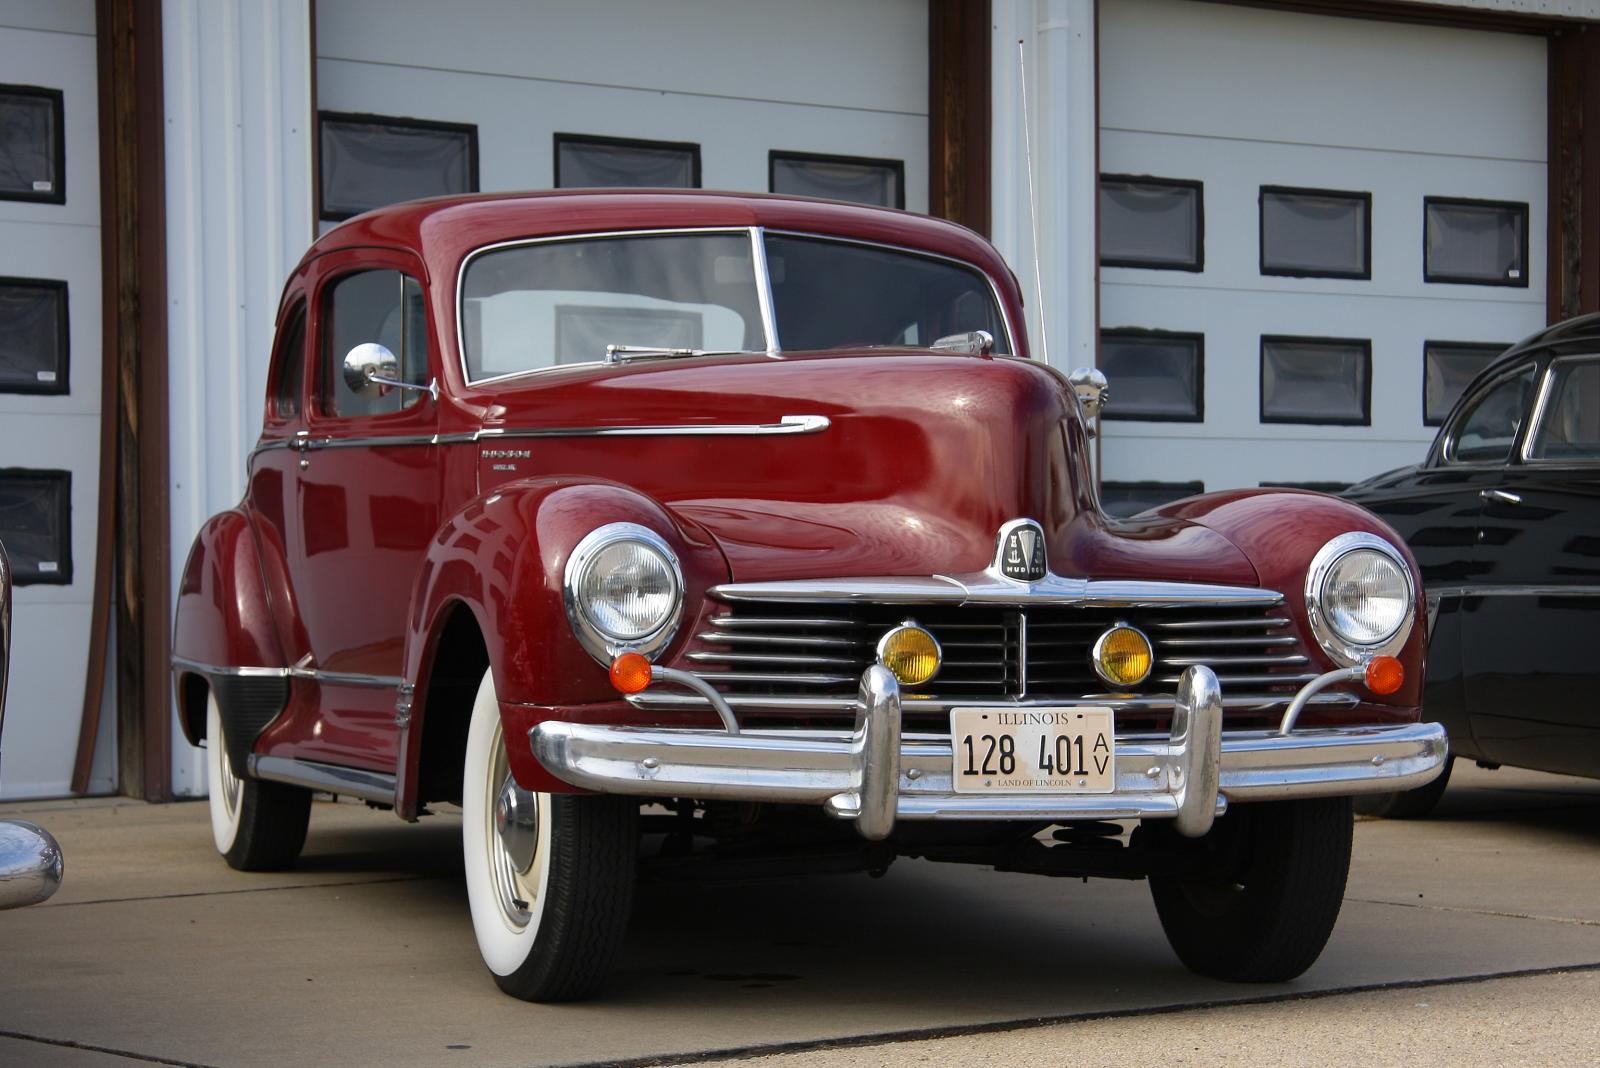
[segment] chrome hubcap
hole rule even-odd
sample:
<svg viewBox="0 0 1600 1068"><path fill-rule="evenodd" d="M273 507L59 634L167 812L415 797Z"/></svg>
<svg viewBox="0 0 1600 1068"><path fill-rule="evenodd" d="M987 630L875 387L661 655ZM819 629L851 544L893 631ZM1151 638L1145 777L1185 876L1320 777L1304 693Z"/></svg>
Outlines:
<svg viewBox="0 0 1600 1068"><path fill-rule="evenodd" d="M498 906L507 924L514 930L525 929L531 919L539 888L537 861L539 857L540 815L537 795L518 786L511 776L502 733L497 726L487 784L484 809L490 873Z"/></svg>

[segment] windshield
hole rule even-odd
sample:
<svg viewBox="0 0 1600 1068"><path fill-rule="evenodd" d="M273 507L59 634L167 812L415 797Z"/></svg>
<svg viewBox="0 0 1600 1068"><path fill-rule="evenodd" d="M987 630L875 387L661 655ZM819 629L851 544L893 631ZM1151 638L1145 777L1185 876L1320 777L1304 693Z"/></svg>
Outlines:
<svg viewBox="0 0 1600 1068"><path fill-rule="evenodd" d="M470 259L460 286L462 342L468 377L473 381L564 364L605 360L609 346L662 350L763 351L769 348L763 327L756 269L749 230L560 239L493 248ZM1010 352L1009 339L987 278L976 269L948 260L890 248L791 234L767 234L764 238L778 338L771 347L804 350L870 346L929 346L939 337L982 329L994 335L997 353Z"/></svg>
<svg viewBox="0 0 1600 1068"><path fill-rule="evenodd" d="M768 234L765 241L777 328L784 349L807 350L878 345L927 347L941 337L984 329L994 337L996 354L1010 353L1008 337L987 278L975 269L955 262L885 247L785 234Z"/></svg>

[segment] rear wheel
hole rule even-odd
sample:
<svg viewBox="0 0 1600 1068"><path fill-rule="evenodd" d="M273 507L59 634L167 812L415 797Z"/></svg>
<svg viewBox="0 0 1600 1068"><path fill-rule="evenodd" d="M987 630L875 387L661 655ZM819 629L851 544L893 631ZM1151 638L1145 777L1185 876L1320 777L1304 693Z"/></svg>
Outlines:
<svg viewBox="0 0 1600 1068"><path fill-rule="evenodd" d="M1449 758L1438 777L1426 785L1410 790L1390 793L1362 795L1356 798L1355 810L1358 814L1391 819L1417 819L1429 815L1440 800L1448 784L1455 759Z"/></svg>
<svg viewBox="0 0 1600 1068"><path fill-rule="evenodd" d="M624 797L539 793L521 789L510 773L498 702L491 675L486 673L477 693L468 733L463 780L463 853L469 904L480 953L502 991L530 1001L568 1001L589 997L601 986L622 944L631 905L638 846L637 803Z"/></svg>
<svg viewBox="0 0 1600 1068"><path fill-rule="evenodd" d="M1150 885L1158 914L1171 946L1185 966L1198 974L1239 982L1282 982L1297 977L1314 963L1329 939L1338 916L1347 879L1352 845L1353 815L1348 797L1240 805L1218 822L1210 833L1193 844L1206 857L1198 871L1176 876L1151 876Z"/></svg>
<svg viewBox="0 0 1600 1068"><path fill-rule="evenodd" d="M208 695L206 749L208 800L215 847L234 869L249 871L274 870L290 866L302 851L307 831L311 801L311 791L285 784L248 779L239 776L229 757L220 710L214 692Z"/></svg>

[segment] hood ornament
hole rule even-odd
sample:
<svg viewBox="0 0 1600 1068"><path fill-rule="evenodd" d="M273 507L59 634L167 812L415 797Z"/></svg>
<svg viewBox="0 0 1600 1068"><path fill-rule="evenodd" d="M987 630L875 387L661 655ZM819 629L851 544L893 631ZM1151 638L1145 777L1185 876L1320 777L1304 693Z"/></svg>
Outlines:
<svg viewBox="0 0 1600 1068"><path fill-rule="evenodd" d="M1031 582L1045 578L1048 570L1042 527L1033 519L1015 519L1001 526L997 540L997 550L992 570L1005 578L1018 581Z"/></svg>

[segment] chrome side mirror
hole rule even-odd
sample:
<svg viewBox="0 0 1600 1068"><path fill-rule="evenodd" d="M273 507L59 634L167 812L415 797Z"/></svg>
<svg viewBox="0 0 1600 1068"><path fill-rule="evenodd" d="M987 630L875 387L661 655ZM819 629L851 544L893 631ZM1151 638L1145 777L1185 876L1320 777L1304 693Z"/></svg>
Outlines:
<svg viewBox="0 0 1600 1068"><path fill-rule="evenodd" d="M968 332L944 336L935 340L930 347L934 350L976 356L990 356L994 350L995 340L992 334L984 329Z"/></svg>
<svg viewBox="0 0 1600 1068"><path fill-rule="evenodd" d="M346 386L355 394L367 399L374 399L386 395L398 377L399 363L393 352L383 345L373 342L358 344L344 357L343 370Z"/></svg>
<svg viewBox="0 0 1600 1068"><path fill-rule="evenodd" d="M1096 368L1077 368L1068 375L1068 382L1073 388L1083 409L1086 418L1092 420L1098 417L1110 397L1106 376Z"/></svg>
<svg viewBox="0 0 1600 1068"><path fill-rule="evenodd" d="M393 352L380 343L368 342L357 345L348 352L343 363L345 385L357 396L370 400L385 396L393 389L426 392L437 401L438 389L436 381L424 385L403 381L400 377L399 362Z"/></svg>

